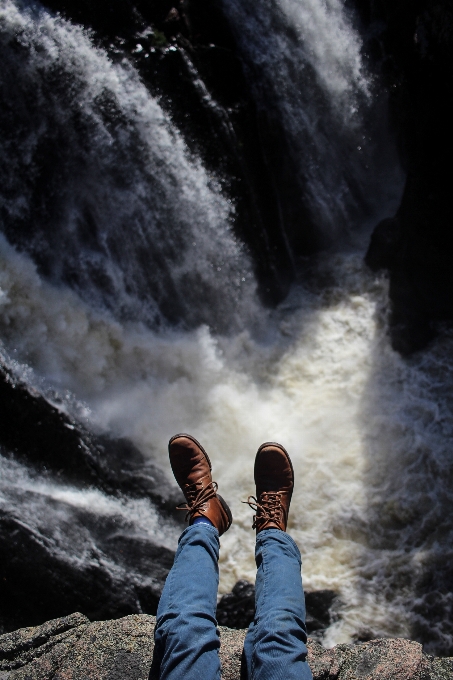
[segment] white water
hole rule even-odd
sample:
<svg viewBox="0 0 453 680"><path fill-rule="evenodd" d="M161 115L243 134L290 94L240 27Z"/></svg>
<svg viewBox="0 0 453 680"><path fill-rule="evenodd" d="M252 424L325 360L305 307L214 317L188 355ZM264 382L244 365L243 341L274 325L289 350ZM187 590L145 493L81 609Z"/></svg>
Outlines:
<svg viewBox="0 0 453 680"><path fill-rule="evenodd" d="M306 589L331 588L338 592L345 603L341 620L330 629L324 642L328 645L349 640L351 635L364 630L376 635L410 635L418 575L433 556L447 555L452 529L445 515L452 501L444 475L449 468L449 440L453 426L451 403L453 380L440 385L438 376L452 371L446 357L453 339L446 335L422 356L406 362L389 348L385 325L386 281L365 271L359 254L340 254L320 261L314 282L295 288L287 301L269 320L269 339L259 344L246 332L229 339L215 340L205 327L193 333L157 335L136 326L118 325L110 317L92 312L70 292L57 290L39 281L30 262L2 246L0 331L10 353L36 367L36 376L27 375L30 383L45 375L47 384L69 388L86 404L85 417L93 425L130 437L141 449L168 470L166 443L173 433L187 430L200 439L208 450L222 494L230 501L235 519L232 529L222 538L221 592L227 592L238 578L254 579L252 513L240 502L253 492L252 470L255 451L262 441L280 440L290 451L297 476L289 528L302 550L304 582ZM120 509L132 525L137 525L135 504ZM420 514L438 530L436 538L420 524ZM36 480L27 483L39 490L43 484ZM329 285L318 288L317 280L330 280Z"/></svg>
<svg viewBox="0 0 453 680"><path fill-rule="evenodd" d="M271 87L279 91L279 99L288 111L297 98L300 102L306 94L298 88L302 72L309 64L322 88L329 93L331 105L338 108L346 119L358 113L360 98L368 99L370 95L370 78L364 66L361 53L361 39L354 29L352 19L341 0L268 0L259 4L245 5L233 0L225 3L225 10L238 34L243 50L249 53L255 67L264 67L272 79ZM286 70L292 71L293 81Z"/></svg>
<svg viewBox="0 0 453 680"><path fill-rule="evenodd" d="M9 193L2 206L12 215L27 218L31 199L23 180L35 171L34 148L58 125L67 132L73 155L84 160L80 167L70 155L71 181L62 178L66 200L59 224L39 225L43 238L32 236L31 253L50 257L52 283L39 276L29 256L17 253L3 238L0 242L0 337L16 371L49 396L55 392L92 427L128 437L167 470L167 438L179 431L189 431L207 447L222 494L231 502L235 523L222 540L221 592L228 591L238 578L254 579L252 513L240 502L253 492L252 472L255 450L265 440L279 440L289 449L296 469L296 486L289 529L303 551L305 588L334 588L345 602L340 621L327 632L325 644L346 641L361 630L376 635L410 635L416 617L412 604L424 598L420 578L447 562L452 538L449 445L453 425L452 412L451 338L446 332L428 352L407 362L390 350L385 325L387 283L364 270L361 252L329 253L312 266L312 271L274 313L258 309L249 263L229 229L233 208L198 160L190 157L181 138L128 63L113 65L83 31L43 12L29 12L7 0L1 0L2 47L15 38L21 46L9 65L37 97L30 134L4 144ZM339 2L282 2L251 6L246 20L234 15L240 5L230 2L232 21L243 28L249 66L266 93L271 91L290 139L306 162L311 207L325 228L342 231L335 221L349 215L348 176L366 168L348 142L360 129L359 103L368 97L369 83L360 62L360 43ZM3 462L1 500L32 526L46 525L57 549L66 550L72 508L88 508L100 517L115 516L136 536L154 536L162 545L176 545L173 527L158 528L154 509L145 501L113 500L96 491L80 492ZM177 293L180 314L197 329L151 331L136 319L154 322L168 287ZM310 67L332 107L321 121L322 106L304 104L304 97L314 92L312 80L300 77L291 89L292 74ZM93 212L101 237L93 250L77 233L82 204ZM378 198L389 212L401 186L397 169ZM216 336L200 319L219 321L227 309L231 331L228 337ZM67 111L82 110L90 143L84 147ZM65 99L49 98L48 75L59 69ZM103 92L121 114L112 128L98 103ZM162 286L150 294L147 287L156 285L135 253L139 247L154 257L148 267ZM84 274L69 290L64 273L75 262ZM131 183L116 185L114 170L124 162ZM432 649L451 644L441 625L434 635ZM196 295L184 276L194 270L200 278ZM91 268L105 275L111 286L97 287ZM52 516L52 499L66 504L67 510ZM258 340L252 322L259 312L262 328ZM278 29L290 20L295 38ZM174 252L182 255L176 266Z"/></svg>
<svg viewBox="0 0 453 680"><path fill-rule="evenodd" d="M267 0L257 3L245 3L240 0L224 0L222 4L240 49L248 79L259 109L264 109L277 128L284 127L288 156L294 157L295 170L303 201L325 242L330 244L352 234L359 224L362 229L367 218L373 221L383 208L391 211L391 205L397 205L402 182L402 178L394 147L388 141L386 95L376 87L362 60L360 38L342 0Z"/></svg>
<svg viewBox="0 0 453 680"><path fill-rule="evenodd" d="M53 553L61 560L78 564L95 563L101 551L97 550L89 529L80 522L76 512L80 511L97 519L112 518L116 521L116 529L118 533L122 530L131 537L149 539L158 544L173 549L177 537L168 526L159 526L159 515L147 499L120 499L110 497L95 489L81 490L59 484L49 478L42 478L30 473L25 467L11 460L0 457L1 486L0 491L0 509L9 512L20 503L20 522L40 536L45 536ZM113 573L119 569L113 559L109 568Z"/></svg>
<svg viewBox="0 0 453 680"><path fill-rule="evenodd" d="M35 6L0 0L0 46L4 67L0 93L7 103L1 122L4 134L0 140L0 179L3 189L0 201L12 240L35 257L51 280L68 283L92 304L112 308L117 317L138 320L155 327L170 319L174 324L193 326L205 321L220 328L242 326L255 312L255 284L247 256L230 229L235 206L221 192L218 180L207 172L198 158L190 156L183 139L127 59L114 65L103 50L95 48L87 32ZM36 201L35 182L41 182Z"/></svg>

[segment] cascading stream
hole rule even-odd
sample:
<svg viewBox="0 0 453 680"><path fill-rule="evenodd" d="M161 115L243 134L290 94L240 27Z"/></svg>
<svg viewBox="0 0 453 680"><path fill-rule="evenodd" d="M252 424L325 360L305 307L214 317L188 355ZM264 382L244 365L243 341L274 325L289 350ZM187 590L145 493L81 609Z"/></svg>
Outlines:
<svg viewBox="0 0 453 680"><path fill-rule="evenodd" d="M425 356L405 361L390 349L385 327L386 279L376 279L365 270L359 255L345 254L319 261L315 281L297 288L269 321L273 336L265 343L256 343L247 331L228 339L214 338L205 327L191 333L155 334L144 329L115 323L111 318L94 313L72 294L39 282L31 264L8 249L2 254L3 290L2 332L10 313L22 307L22 345L17 332L5 337L19 358L29 349L39 374L26 373L28 380L44 389L38 375L49 375L46 383L68 385L83 401L87 423L130 438L168 472L166 445L170 433L188 430L202 441L214 462L215 477L232 507L235 523L222 539L221 592L228 591L238 578L254 579L252 515L240 502L253 492L252 476L254 453L263 440L280 440L290 451L296 471L296 484L289 529L302 549L306 589L331 588L339 593L344 604L340 621L331 627L324 640L327 645L350 639L351 635L407 635L425 619L413 607L429 606L430 587L423 584L423 573L442 576L442 563L448 564L451 540L449 473L449 439L453 424L451 400L453 382L448 359L452 338L446 334ZM140 522L136 516L136 504L127 501L117 508L101 494L87 500L82 493L28 479L23 491L35 489L41 508L43 495L60 498L71 505L89 504L91 514L115 513L137 538L157 525L151 509L143 502ZM15 479L14 494L5 476L2 496L29 523L45 520L64 538L65 518L28 510L24 517L21 474ZM430 647L439 651L451 643L441 624ZM166 533L166 543L176 541L175 528ZM332 280L329 286L318 287L316 277ZM448 606L440 595L436 606Z"/></svg>
<svg viewBox="0 0 453 680"><path fill-rule="evenodd" d="M189 155L180 135L127 61L114 65L83 30L39 8L3 0L0 5L0 43L5 69L2 74L2 126L9 131L1 146L2 212L6 238L0 239L0 336L11 364L23 379L50 398L60 395L60 407L77 413L90 427L128 438L169 473L166 446L171 434L187 430L202 441L209 452L222 495L231 502L235 523L222 540L221 591L226 593L238 578L254 579L252 515L240 502L253 492L252 473L255 450L265 440L280 440L291 454L297 474L289 527L303 553L305 588L333 588L343 601L340 619L325 634L326 645L369 635L416 635L430 643L432 652L452 648L446 590L439 593L435 626L430 611L434 576L444 579L452 542L449 444L452 428L451 334L447 332L422 356L405 361L391 350L386 333L387 281L365 270L361 252L339 248L310 262L286 301L270 313L257 303L251 265L230 230L235 208L200 162ZM361 129L361 102L373 106L372 88L360 60L360 42L340 2L282 0L245 6L230 0L228 14L239 36L246 66L256 81L257 101L264 105L264 91L300 157L308 207L332 237L361 214L348 197L353 179L362 191L383 188L380 162L370 169L371 180L361 184L362 161L350 146ZM169 548L176 546L177 527L159 518L149 501L113 498L97 490L74 489L50 477L41 479L23 466L1 456L0 505L35 533L44 532L47 549L61 552L73 566L101 560L102 527L115 525L123 535ZM392 210L401 187L399 170L391 169L373 217ZM127 569L111 551L105 559L112 579L127 578ZM84 528L73 543L71 526L83 516Z"/></svg>
<svg viewBox="0 0 453 680"><path fill-rule="evenodd" d="M12 242L31 254L47 279L70 286L92 305L105 306L119 319L139 321L153 327L170 322L188 327L207 322L220 330L237 327L253 318L255 284L248 259L231 232L231 221L234 210L230 200L223 196L215 177L210 177L198 159L190 157L182 138L126 59L114 66L103 51L95 48L86 32L35 6L3 0L0 5L0 46L2 57L1 99L4 103L0 116L3 231Z"/></svg>
<svg viewBox="0 0 453 680"><path fill-rule="evenodd" d="M222 7L229 20L245 65L245 70L259 109L266 110L276 128L283 127L286 154L292 158L302 204L317 227L320 241L331 245L346 237L350 239L357 227L362 233L367 220L373 222L383 209L391 211L398 203L402 179L394 148L388 137L386 126L386 97L368 72L362 57L360 37L354 27L354 18L341 0L268 0L258 3L244 3L239 0L223 0Z"/></svg>

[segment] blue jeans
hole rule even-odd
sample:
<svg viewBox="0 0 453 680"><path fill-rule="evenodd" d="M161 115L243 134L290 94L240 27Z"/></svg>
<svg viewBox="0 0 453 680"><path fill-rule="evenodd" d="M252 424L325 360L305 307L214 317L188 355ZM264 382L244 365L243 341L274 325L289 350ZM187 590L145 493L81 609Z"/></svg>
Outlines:
<svg viewBox="0 0 453 680"><path fill-rule="evenodd" d="M218 532L214 527L206 524L195 524L185 529L180 538L173 566L169 574L158 606L154 655L150 677L162 680L220 680L219 635L216 625L219 541ZM256 609L254 622L250 625L244 644L244 668L249 680L313 680L307 661L305 606L301 575L301 559L298 547L289 535L277 529L266 529L258 534L256 542Z"/></svg>

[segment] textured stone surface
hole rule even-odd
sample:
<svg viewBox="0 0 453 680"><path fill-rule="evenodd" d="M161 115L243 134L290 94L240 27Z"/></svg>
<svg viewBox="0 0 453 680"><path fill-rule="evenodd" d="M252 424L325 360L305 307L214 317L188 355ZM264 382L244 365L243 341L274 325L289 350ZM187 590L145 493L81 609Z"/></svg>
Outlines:
<svg viewBox="0 0 453 680"><path fill-rule="evenodd" d="M26 628L0 636L0 680L147 680L152 658L155 617L147 615L133 615L111 621L90 623L85 616L77 614L47 622L35 628ZM453 678L453 658L443 659L425 655L419 643L403 639L378 639L355 645L340 645L328 651L313 640L309 640L309 663L315 680L445 680ZM239 680L242 649L245 631L220 627L222 676L226 680Z"/></svg>
<svg viewBox="0 0 453 680"><path fill-rule="evenodd" d="M224 627L220 627L221 645L220 655L222 667L222 676L223 680L239 680L241 663L242 651L246 630L235 630Z"/></svg>
<svg viewBox="0 0 453 680"><path fill-rule="evenodd" d="M60 658L60 652L68 650L75 640L90 623L86 617L78 613L51 621L36 627L25 628L0 636L0 670L14 670L36 661L42 657L55 656L55 650L57 649L56 657Z"/></svg>
<svg viewBox="0 0 453 680"><path fill-rule="evenodd" d="M319 679L323 678L347 680L355 680L359 678L363 680L419 680L429 677L429 673L431 662L428 657L423 654L422 647L419 643L403 639L376 639L365 643L354 645L340 645L330 650L325 650L318 644L313 642L309 649L309 661L314 677Z"/></svg>

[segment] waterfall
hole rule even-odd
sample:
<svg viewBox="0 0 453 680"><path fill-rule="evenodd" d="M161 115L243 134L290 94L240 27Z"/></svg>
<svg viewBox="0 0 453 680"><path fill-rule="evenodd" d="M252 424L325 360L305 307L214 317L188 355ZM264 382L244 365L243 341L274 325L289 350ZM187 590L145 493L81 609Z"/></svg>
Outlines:
<svg viewBox="0 0 453 680"><path fill-rule="evenodd" d="M362 60L360 36L340 0L275 0L249 4L228 0L223 3L258 105L270 111L281 127L300 173L300 189L309 212L330 239L331 250L307 260L287 299L274 310L264 310L256 298L252 263L232 229L235 207L223 184L188 150L179 131L126 58L113 63L88 32L34 4L0 0L1 93L1 143L0 336L7 363L31 388L95 431L128 438L170 476L166 447L169 436L184 430L199 438L209 453L222 495L231 503L235 523L222 539L220 592L228 592L238 578L255 579L250 510L241 503L253 490L253 455L262 441L281 441L293 457L296 479L289 529L302 550L305 589L335 589L342 603L339 618L324 634L326 646L370 635L416 635L429 641L431 651L450 649L453 637L447 626L448 596L436 598L441 611L428 639L432 573L445 580L452 534L449 447L452 424L451 332L446 331L424 355L405 360L391 350L386 333L387 279L365 270L361 248L345 247L344 233L351 227L366 234L370 221L393 210L401 188L401 172L394 164L392 146L377 148L388 131L376 132L383 100ZM0 511L8 513L75 569L103 564L117 590L131 578L140 611L140 586L154 578L132 547L128 558L115 549L119 535L123 546L154 544L164 550L175 548L179 529L172 519L160 517L150 501L65 484L50 470L41 476L3 451L0 457Z"/></svg>
<svg viewBox="0 0 453 680"><path fill-rule="evenodd" d="M94 47L87 33L39 8L5 1L1 3L2 99L5 103L0 120L2 130L0 180L4 189L2 195L3 230L11 241L34 258L45 277L70 286L92 305L106 306L119 318L140 321L154 327L167 321L191 327L205 322L221 330L240 324L253 313L254 283L249 260L231 233L231 221L235 206L222 194L217 179L209 175L198 159L190 156L181 137L126 59L114 65L103 51Z"/></svg>
<svg viewBox="0 0 453 680"><path fill-rule="evenodd" d="M259 109L266 110L276 128L283 125L287 156L291 157L301 202L316 225L320 240L328 244L336 243L343 237L350 237L358 227L362 234L367 220L373 221L381 209L388 210L397 205L402 180L394 148L387 138L385 96L367 70L361 52L361 41L353 24L353 19L341 0L268 0L258 3L244 3L239 0L223 0L222 5L237 41L245 66L245 70Z"/></svg>

